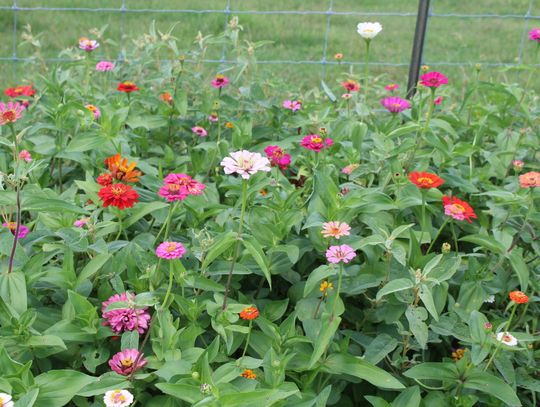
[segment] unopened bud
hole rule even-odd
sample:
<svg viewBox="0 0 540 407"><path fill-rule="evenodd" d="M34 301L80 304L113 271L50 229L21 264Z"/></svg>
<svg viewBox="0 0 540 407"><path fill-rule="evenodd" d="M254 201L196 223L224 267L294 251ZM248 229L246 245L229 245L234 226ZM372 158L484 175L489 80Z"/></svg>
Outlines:
<svg viewBox="0 0 540 407"><path fill-rule="evenodd" d="M447 254L450 253L451 249L451 245L448 243L446 242L442 244L442 246L441 250L443 254Z"/></svg>

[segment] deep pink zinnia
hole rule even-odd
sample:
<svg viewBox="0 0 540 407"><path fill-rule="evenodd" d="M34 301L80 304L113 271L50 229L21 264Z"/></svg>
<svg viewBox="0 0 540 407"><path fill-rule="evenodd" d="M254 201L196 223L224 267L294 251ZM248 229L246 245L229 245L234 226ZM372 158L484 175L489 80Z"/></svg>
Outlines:
<svg viewBox="0 0 540 407"><path fill-rule="evenodd" d="M111 369L115 372L121 375L128 376L133 372L138 370L145 366L147 362L137 349L126 349L122 351L115 354L108 363Z"/></svg>
<svg viewBox="0 0 540 407"><path fill-rule="evenodd" d="M439 72L433 71L434 72L429 72L425 74L420 77L420 84L424 86L429 87L437 88L444 84L448 84L448 79L446 76Z"/></svg>
<svg viewBox="0 0 540 407"><path fill-rule="evenodd" d="M380 101L381 105L386 108L389 112L394 113L399 113L411 108L411 104L408 100L395 96L385 98Z"/></svg>
<svg viewBox="0 0 540 407"><path fill-rule="evenodd" d="M529 40L539 42L540 44L540 28L533 28L533 29L529 31L528 36L529 34Z"/></svg>
<svg viewBox="0 0 540 407"><path fill-rule="evenodd" d="M202 194L206 186L203 184L197 181L188 175L183 173L171 173L164 178L164 186L160 188L158 195L166 198L169 202L187 199L186 198L190 195L198 195Z"/></svg>
<svg viewBox="0 0 540 407"><path fill-rule="evenodd" d="M160 244L156 249L156 255L161 258L169 260L181 258L185 254L186 250L182 244L178 242L167 241Z"/></svg>
<svg viewBox="0 0 540 407"><path fill-rule="evenodd" d="M225 76L221 74L219 74L211 81L211 85L215 88L221 88L225 86L229 83L229 79Z"/></svg>
<svg viewBox="0 0 540 407"><path fill-rule="evenodd" d="M26 237L30 231L28 227L21 224L19 227L18 235L18 239L22 239ZM2 226L8 228L14 236L17 229L17 223L15 222L7 222L2 224Z"/></svg>
<svg viewBox="0 0 540 407"><path fill-rule="evenodd" d="M356 255L356 254L353 248L347 245L341 245L339 246L331 246L326 252L326 256L328 261L332 263L340 263L338 262L349 263Z"/></svg>
<svg viewBox="0 0 540 407"><path fill-rule="evenodd" d="M329 138L323 139L320 135L316 134L311 134L304 137L303 138L300 144L305 148L318 152L325 148L329 147L333 144L333 140Z"/></svg>
<svg viewBox="0 0 540 407"><path fill-rule="evenodd" d="M292 112L296 112L296 111L301 109L302 105L301 101L295 100L285 100L282 105L283 107L292 111Z"/></svg>
<svg viewBox="0 0 540 407"><path fill-rule="evenodd" d="M137 330L141 334L145 332L148 328L149 322L151 318L147 311L147 307L136 307L133 303L135 295L128 292L125 293L113 295L106 301L102 303L102 316L106 320L103 325L106 326L110 326L114 333L121 333L125 331L132 331ZM125 307L121 308L117 308L107 311L107 306L117 302L123 302L127 303Z"/></svg>
<svg viewBox="0 0 540 407"><path fill-rule="evenodd" d="M283 170L287 169L291 162L291 158L290 154L285 154L283 150L278 146L267 146L264 150L269 160L270 160L271 166L277 166Z"/></svg>

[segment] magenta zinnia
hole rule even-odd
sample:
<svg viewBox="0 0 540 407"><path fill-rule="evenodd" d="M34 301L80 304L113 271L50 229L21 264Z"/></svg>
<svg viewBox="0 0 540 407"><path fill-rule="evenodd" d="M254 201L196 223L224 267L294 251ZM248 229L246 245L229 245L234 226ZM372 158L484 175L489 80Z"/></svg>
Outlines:
<svg viewBox="0 0 540 407"><path fill-rule="evenodd" d="M161 196L165 198L170 202L182 200L186 199L190 195L198 195L202 194L206 186L192 178L191 176L183 173L171 173L164 178L164 184L160 189L158 193Z"/></svg>
<svg viewBox="0 0 540 407"><path fill-rule="evenodd" d="M316 134L311 134L304 137L301 142L301 146L310 150L318 152L325 148L329 147L333 145L333 140L330 138L323 139L320 135Z"/></svg>
<svg viewBox="0 0 540 407"><path fill-rule="evenodd" d="M529 40L538 42L539 44L540 42L540 28L533 28L533 29L529 31L528 36L529 34Z"/></svg>
<svg viewBox="0 0 540 407"><path fill-rule="evenodd" d="M264 150L269 160L270 160L271 166L277 166L283 170L287 169L291 162L291 157L289 154L285 154L283 150L278 146L267 146Z"/></svg>
<svg viewBox="0 0 540 407"><path fill-rule="evenodd" d="M341 262L345 263L349 263L356 255L356 254L353 248L347 245L342 245L338 246L331 246L326 252L326 256L328 261L332 263L339 263Z"/></svg>
<svg viewBox="0 0 540 407"><path fill-rule="evenodd" d="M446 76L439 72L433 71L434 72L429 72L425 74L420 77L420 84L427 87L437 88L444 84L448 84L448 79Z"/></svg>
<svg viewBox="0 0 540 407"><path fill-rule="evenodd" d="M126 349L126 350L116 353L108 363L111 369L115 372L121 375L128 376L133 372L138 370L145 366L147 362L140 353L137 349Z"/></svg>
<svg viewBox="0 0 540 407"><path fill-rule="evenodd" d="M407 100L396 96L394 97L389 97L385 98L380 101L381 105L386 108L389 112L394 113L399 113L407 109L411 109L411 103Z"/></svg>
<svg viewBox="0 0 540 407"><path fill-rule="evenodd" d="M105 320L104 326L110 326L114 333L121 333L125 331L133 331L137 330L142 335L148 328L149 322L151 318L147 311L147 307L136 307L133 301L136 295L126 292L125 293L113 295L106 301L102 303L102 315ZM121 308L117 308L107 311L109 305L118 302L126 303L126 306Z"/></svg>
<svg viewBox="0 0 540 407"><path fill-rule="evenodd" d="M19 225L18 235L18 239L22 239L26 237L30 231L28 227L21 224L22 225ZM15 222L6 222L2 224L2 226L8 228L11 232L14 236L15 235L17 228L17 223Z"/></svg>
<svg viewBox="0 0 540 407"><path fill-rule="evenodd" d="M169 260L181 258L184 254L186 250L182 244L178 242L168 241L160 244L156 249L156 255L161 258Z"/></svg>
<svg viewBox="0 0 540 407"><path fill-rule="evenodd" d="M6 104L0 101L0 125L3 125L15 123L19 119L20 119L25 108L21 103L17 102L9 102Z"/></svg>
<svg viewBox="0 0 540 407"><path fill-rule="evenodd" d="M296 112L296 111L301 109L302 105L301 101L295 100L285 100L282 105L283 107L292 111L292 112Z"/></svg>

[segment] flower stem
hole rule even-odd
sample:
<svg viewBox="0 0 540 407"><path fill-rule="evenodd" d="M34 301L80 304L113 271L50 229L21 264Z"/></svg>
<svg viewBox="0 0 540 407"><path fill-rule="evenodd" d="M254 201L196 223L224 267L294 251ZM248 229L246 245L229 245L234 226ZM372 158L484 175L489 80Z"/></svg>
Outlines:
<svg viewBox="0 0 540 407"><path fill-rule="evenodd" d="M165 309L168 299L172 290L173 278L173 261L172 259L169 263L169 279L167 291L160 309Z"/></svg>
<svg viewBox="0 0 540 407"><path fill-rule="evenodd" d="M497 345L494 352L493 352L484 369L485 372L489 367L493 361L502 344L502 339ZM502 331L504 335L504 333L507 332L510 327L513 318L515 314L515 311L518 305L514 303L510 317L507 323L505 329Z"/></svg>
<svg viewBox="0 0 540 407"><path fill-rule="evenodd" d="M330 319L331 320L333 320L335 313L337 302L340 297L340 294L342 282L343 268L344 270L343 263L340 263L340 266L338 276L338 284L332 308L332 313Z"/></svg>
<svg viewBox="0 0 540 407"><path fill-rule="evenodd" d="M430 252L434 244L438 238L444 228L447 224L449 222L450 218L447 218L441 226L437 232L435 238L432 240L430 245L427 250L426 255Z"/></svg>
<svg viewBox="0 0 540 407"><path fill-rule="evenodd" d="M240 242L243 229L244 219L247 200L248 181L243 179L242 184L242 194L241 199L242 199L240 216L239 225L236 243L235 241L234 253L230 268L228 275L224 297L222 306L222 310L225 310L227 307L227 301L230 290L230 287L234 270L235 263L239 254L240 246Z"/></svg>
<svg viewBox="0 0 540 407"><path fill-rule="evenodd" d="M8 263L8 274L13 271L13 264L17 245L18 241L21 222L21 204L20 193L21 187L20 180L16 178L16 228L15 228L13 244L12 246ZM14 149L14 171L18 178L19 172L18 145L17 136L13 125L9 125L13 137Z"/></svg>
<svg viewBox="0 0 540 407"><path fill-rule="evenodd" d="M434 105L435 96L435 92L434 88L430 88L431 90L429 101L429 106L424 125L420 131L416 135L414 146L411 156L407 159L404 168L407 172L414 159L417 151L423 142L423 138L429 127L430 122L433 114L435 103Z"/></svg>
<svg viewBox="0 0 540 407"><path fill-rule="evenodd" d="M367 87L369 75L369 66L370 42L372 42L368 39L364 42L366 42L366 48L365 63L364 70L365 68L364 77L364 94L367 94Z"/></svg>
<svg viewBox="0 0 540 407"><path fill-rule="evenodd" d="M454 242L456 253L459 253L459 250L457 236L455 231L455 227L453 221L451 224L451 229Z"/></svg>
<svg viewBox="0 0 540 407"><path fill-rule="evenodd" d="M421 192L422 199L421 218L421 231L419 243L420 247L422 245L422 241L424 233L426 220L425 218L426 206L426 195L425 190L422 189Z"/></svg>
<svg viewBox="0 0 540 407"><path fill-rule="evenodd" d="M252 320L250 320L249 323L249 328L247 336L246 341L241 358L243 360L244 357L247 351L249 345L252 329Z"/></svg>

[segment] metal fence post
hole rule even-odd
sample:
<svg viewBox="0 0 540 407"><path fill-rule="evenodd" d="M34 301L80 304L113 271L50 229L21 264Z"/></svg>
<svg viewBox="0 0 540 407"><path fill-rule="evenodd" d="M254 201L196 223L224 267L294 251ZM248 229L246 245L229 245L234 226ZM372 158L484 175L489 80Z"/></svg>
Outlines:
<svg viewBox="0 0 540 407"><path fill-rule="evenodd" d="M409 99L413 97L416 91L416 87L419 79L419 72L422 61L422 57L427 24L429 13L430 0L419 0L419 4L413 45L410 65L407 90L407 98Z"/></svg>

